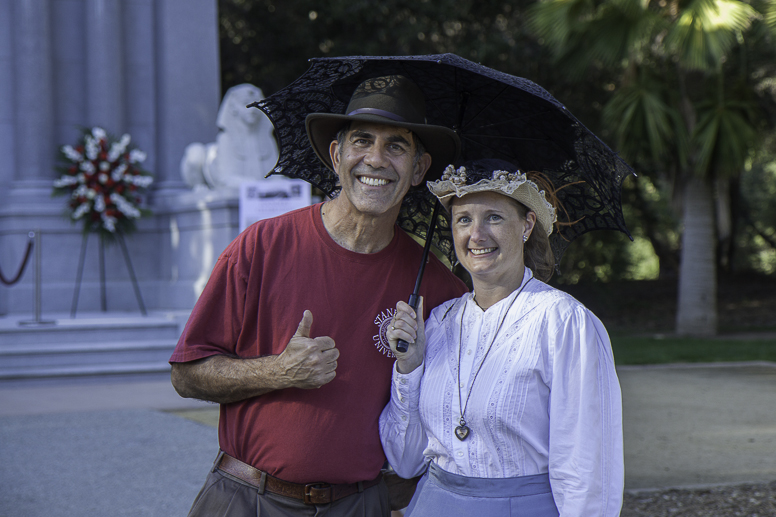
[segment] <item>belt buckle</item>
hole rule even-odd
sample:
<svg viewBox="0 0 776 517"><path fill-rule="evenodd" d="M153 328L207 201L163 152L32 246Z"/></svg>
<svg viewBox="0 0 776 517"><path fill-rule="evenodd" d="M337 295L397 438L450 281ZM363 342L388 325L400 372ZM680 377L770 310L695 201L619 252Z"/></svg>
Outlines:
<svg viewBox="0 0 776 517"><path fill-rule="evenodd" d="M330 483L312 483L304 485L304 498L303 500L305 504L321 504L330 503L332 494ZM313 501L313 497L318 499L325 494L324 501ZM325 493L315 493L312 491L321 491Z"/></svg>

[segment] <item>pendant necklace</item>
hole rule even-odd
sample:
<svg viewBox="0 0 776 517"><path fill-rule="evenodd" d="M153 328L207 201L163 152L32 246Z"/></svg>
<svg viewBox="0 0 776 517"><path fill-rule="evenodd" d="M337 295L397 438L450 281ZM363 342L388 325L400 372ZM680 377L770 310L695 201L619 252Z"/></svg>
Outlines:
<svg viewBox="0 0 776 517"><path fill-rule="evenodd" d="M530 278L521 286L506 310L494 333L493 337L473 377L469 387L465 401L462 402L461 391L461 353L463 344L462 340L463 334L463 326L466 304L463 307L460 325L459 344L459 353L457 370L458 384L459 406L461 413L459 424L454 431L456 437L462 441L466 439L471 431L465 419L465 413L472 390L472 388L489 352L493 345L500 330L503 325L512 306L522 291L534 277L532 271Z"/></svg>

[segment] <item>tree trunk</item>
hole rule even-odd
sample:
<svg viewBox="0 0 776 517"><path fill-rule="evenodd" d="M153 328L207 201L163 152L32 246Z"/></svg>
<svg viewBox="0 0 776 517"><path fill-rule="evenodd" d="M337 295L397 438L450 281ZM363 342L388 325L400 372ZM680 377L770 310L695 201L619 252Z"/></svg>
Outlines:
<svg viewBox="0 0 776 517"><path fill-rule="evenodd" d="M682 244L680 266L676 327L677 334L702 337L717 335L717 313L716 242L713 190L709 182L693 177L688 182L685 189Z"/></svg>
<svg viewBox="0 0 776 517"><path fill-rule="evenodd" d="M718 247L718 255L717 253L718 266L720 271L729 273L731 269L731 250L732 244L733 224L731 202L731 179L727 178L720 178L715 181L716 199L716 216Z"/></svg>

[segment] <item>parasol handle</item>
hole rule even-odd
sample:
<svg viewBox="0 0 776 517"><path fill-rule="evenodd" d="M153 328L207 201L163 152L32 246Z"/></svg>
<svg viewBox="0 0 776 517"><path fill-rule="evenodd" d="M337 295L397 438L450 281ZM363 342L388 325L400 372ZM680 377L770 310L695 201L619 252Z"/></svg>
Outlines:
<svg viewBox="0 0 776 517"><path fill-rule="evenodd" d="M408 304L416 311L420 299L419 292L432 241L438 216L438 212L440 205L440 201L436 200L434 207L427 234L423 252L422 259L416 280L413 292L409 297ZM399 340L396 346L397 351L402 353L408 351L408 343L403 340Z"/></svg>

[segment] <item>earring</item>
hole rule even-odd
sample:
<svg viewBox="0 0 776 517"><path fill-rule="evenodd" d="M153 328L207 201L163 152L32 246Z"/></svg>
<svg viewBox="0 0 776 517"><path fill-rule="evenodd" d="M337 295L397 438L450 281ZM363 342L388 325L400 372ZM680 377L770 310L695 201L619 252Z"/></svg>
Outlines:
<svg viewBox="0 0 776 517"><path fill-rule="evenodd" d="M523 237L523 243L526 243L527 239L528 241L528 236L524 234Z"/></svg>

